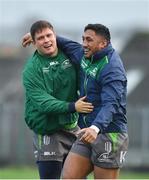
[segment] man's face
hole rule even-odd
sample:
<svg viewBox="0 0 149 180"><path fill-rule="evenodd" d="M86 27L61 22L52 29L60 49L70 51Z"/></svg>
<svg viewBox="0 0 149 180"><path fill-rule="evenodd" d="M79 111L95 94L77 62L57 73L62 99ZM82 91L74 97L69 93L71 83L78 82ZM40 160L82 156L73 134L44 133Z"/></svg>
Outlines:
<svg viewBox="0 0 149 180"><path fill-rule="evenodd" d="M103 49L107 44L107 42L105 38L101 36L96 34L95 31L91 30L89 30L89 29L85 31L82 38L83 40L84 54L86 58L90 58L93 54Z"/></svg>
<svg viewBox="0 0 149 180"><path fill-rule="evenodd" d="M35 37L34 44L36 47L39 53L46 55L53 56L55 56L56 55L58 50L57 47L56 40L56 36L54 32L50 29L49 28L46 28L42 29L42 30L35 33Z"/></svg>

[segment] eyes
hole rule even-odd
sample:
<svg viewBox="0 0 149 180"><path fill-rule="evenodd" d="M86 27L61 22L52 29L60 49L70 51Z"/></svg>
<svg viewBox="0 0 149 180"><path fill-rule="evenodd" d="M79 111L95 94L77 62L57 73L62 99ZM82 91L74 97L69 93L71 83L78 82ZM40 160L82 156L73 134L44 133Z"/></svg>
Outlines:
<svg viewBox="0 0 149 180"><path fill-rule="evenodd" d="M51 33L48 34L39 36L36 38L38 41L43 40L46 38L50 38L53 37L53 34L49 34Z"/></svg>
<svg viewBox="0 0 149 180"><path fill-rule="evenodd" d="M82 40L84 42L88 42L89 43L94 41L93 38L89 37L84 37L83 35Z"/></svg>

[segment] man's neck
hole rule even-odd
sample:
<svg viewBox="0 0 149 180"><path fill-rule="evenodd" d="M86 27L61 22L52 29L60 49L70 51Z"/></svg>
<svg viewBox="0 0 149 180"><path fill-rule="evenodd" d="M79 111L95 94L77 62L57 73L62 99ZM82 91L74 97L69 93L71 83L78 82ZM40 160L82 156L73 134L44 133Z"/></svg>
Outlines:
<svg viewBox="0 0 149 180"><path fill-rule="evenodd" d="M54 57L58 55L58 47L55 52L51 54L45 54L41 52L37 49L37 51L40 55L48 57Z"/></svg>

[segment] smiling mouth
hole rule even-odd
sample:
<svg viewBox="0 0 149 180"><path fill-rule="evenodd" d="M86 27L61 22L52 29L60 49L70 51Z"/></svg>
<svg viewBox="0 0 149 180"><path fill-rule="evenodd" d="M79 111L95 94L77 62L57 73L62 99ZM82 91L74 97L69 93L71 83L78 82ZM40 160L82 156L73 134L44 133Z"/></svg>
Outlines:
<svg viewBox="0 0 149 180"><path fill-rule="evenodd" d="M91 50L88 49L84 49L84 53L86 54Z"/></svg>
<svg viewBox="0 0 149 180"><path fill-rule="evenodd" d="M48 49L52 47L52 43L51 45L45 45L44 48Z"/></svg>

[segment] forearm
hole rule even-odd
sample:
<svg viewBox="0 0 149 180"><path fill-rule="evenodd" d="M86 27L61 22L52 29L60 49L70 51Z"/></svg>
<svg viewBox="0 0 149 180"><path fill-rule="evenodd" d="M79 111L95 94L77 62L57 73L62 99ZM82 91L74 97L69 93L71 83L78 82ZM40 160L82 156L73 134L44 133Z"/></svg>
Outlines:
<svg viewBox="0 0 149 180"><path fill-rule="evenodd" d="M35 92L31 92L31 90L28 92L29 96L30 99L34 105L40 112L45 113L60 114L62 113L75 112L75 107L74 103L72 103L60 100L46 93L45 94L41 92L41 91L37 93L37 91Z"/></svg>
<svg viewBox="0 0 149 180"><path fill-rule="evenodd" d="M80 61L83 56L83 49L82 45L74 41L58 36L57 37L57 42L58 46L71 60L72 61L76 64L80 64Z"/></svg>

